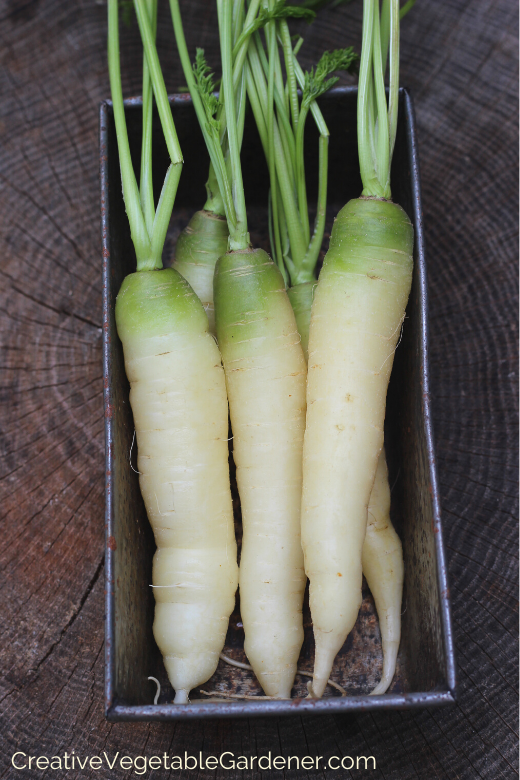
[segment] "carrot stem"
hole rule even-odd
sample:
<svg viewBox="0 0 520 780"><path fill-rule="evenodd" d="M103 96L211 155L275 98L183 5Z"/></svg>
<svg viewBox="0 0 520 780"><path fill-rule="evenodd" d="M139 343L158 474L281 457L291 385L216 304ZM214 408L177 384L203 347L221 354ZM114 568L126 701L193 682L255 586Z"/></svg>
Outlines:
<svg viewBox="0 0 520 780"><path fill-rule="evenodd" d="M236 224L229 226L230 234L229 245L231 250L247 249L250 244L247 228L247 217L244 191L240 159L240 147L237 130L237 121L234 90L233 86L232 39L232 0L217 0L217 6L222 66L222 90L226 108L227 126L231 171L233 199L236 216Z"/></svg>
<svg viewBox="0 0 520 780"><path fill-rule="evenodd" d="M389 67L390 77L389 102L388 121L389 127L390 163L392 158L395 142L397 128L399 89L399 31L400 25L399 0L390 0L390 69Z"/></svg>
<svg viewBox="0 0 520 780"><path fill-rule="evenodd" d="M158 57L150 20L146 9L145 0L134 0L137 19L145 52L157 106L165 139L172 164L182 164L183 159L169 103L165 85Z"/></svg>
<svg viewBox="0 0 520 780"><path fill-rule="evenodd" d="M287 79L288 93L291 111L291 116L294 133L297 129L299 118L299 105L297 91L297 85L292 45L289 28L286 20L281 20L279 26L280 35L284 53L284 57Z"/></svg>
<svg viewBox="0 0 520 780"><path fill-rule="evenodd" d="M379 1L373 5L373 13L374 17L372 50L373 60L373 73L377 110L376 139L376 169L379 183L383 189L383 197L390 198L389 183L389 163L390 159L389 148L389 135L386 98L381 53L380 22L379 13Z"/></svg>
<svg viewBox="0 0 520 780"><path fill-rule="evenodd" d="M118 0L108 0L108 56L109 74L120 165L125 206L130 226L131 236L136 254L138 270L156 267L150 256L151 250L151 244L142 209L135 175L132 164L127 130L124 109L120 68Z"/></svg>
<svg viewBox="0 0 520 780"><path fill-rule="evenodd" d="M170 0L170 8L178 52L186 81L189 89L193 104L206 145L220 193L227 221L230 226L236 224L236 216L231 189L227 176L225 163L220 142L210 130L207 115L197 85L193 71L185 39L178 0Z"/></svg>
<svg viewBox="0 0 520 780"><path fill-rule="evenodd" d="M153 110L153 91L146 54L143 54L143 80L142 93L143 97L142 120L142 139L140 185L139 184L141 203L148 233L151 236L155 215L155 207L153 189L152 162L152 132ZM146 0L147 11L151 22L153 36L155 41L157 22L157 0Z"/></svg>

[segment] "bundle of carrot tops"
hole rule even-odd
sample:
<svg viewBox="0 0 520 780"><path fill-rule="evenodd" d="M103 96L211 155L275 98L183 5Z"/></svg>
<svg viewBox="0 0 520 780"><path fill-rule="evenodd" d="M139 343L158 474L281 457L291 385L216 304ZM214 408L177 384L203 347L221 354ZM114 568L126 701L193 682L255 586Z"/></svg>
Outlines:
<svg viewBox="0 0 520 780"><path fill-rule="evenodd" d="M303 38L290 35L291 18L313 19L314 11L279 0L216 0L221 60L220 90L200 48L188 53L178 0L169 0L178 53L208 153L207 197L177 240L173 267L163 267L163 247L184 163L156 49L157 0L133 0L143 46L142 150L138 183L131 160L122 93L119 52L119 0L108 0L108 61L124 199L137 261L136 271L124 279L116 301L116 324L123 347L138 448L139 483L157 546L153 562L154 632L178 704L188 703L190 691L213 676L221 656L238 586L248 662L268 698L290 699L303 639L302 606L307 579L315 642L315 665L308 684L309 697L322 697L337 654L355 623L361 602L362 574L367 578L379 616L384 659L381 681L371 693L383 695L393 680L399 643L403 568L401 543L390 521L390 495L383 437L387 387L412 280L413 228L404 210L391 199L390 170L397 129L400 13L399 0L363 0L363 33L360 59L351 47L326 53L307 73L297 61ZM362 193L343 207L334 221L329 247L318 279L317 265L326 225L329 130L316 100L337 81L337 70L359 71L357 127ZM247 104L254 115L270 178L268 207L271 254L251 246L240 156ZM152 117L155 103L171 160L158 199L152 177ZM305 126L312 120L318 129L318 191L308 198L304 157ZM228 459L229 416L243 528L240 567L237 561ZM311 229L308 201L316 200L315 219Z"/></svg>

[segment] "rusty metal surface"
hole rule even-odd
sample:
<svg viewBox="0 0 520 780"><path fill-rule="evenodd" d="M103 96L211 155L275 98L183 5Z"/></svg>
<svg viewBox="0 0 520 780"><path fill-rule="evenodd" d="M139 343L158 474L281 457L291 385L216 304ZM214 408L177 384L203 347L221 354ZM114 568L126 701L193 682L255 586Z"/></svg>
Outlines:
<svg viewBox="0 0 520 780"><path fill-rule="evenodd" d="M400 118L392 178L394 196L413 220L416 234L414 279L402 341L398 348L389 389L385 435L392 491L392 517L403 542L405 565L403 630L396 675L389 693L376 698L366 695L379 680L382 658L379 629L373 600L364 582L363 601L357 624L337 657L332 678L348 690L347 698L328 688L322 701L305 700L306 679L297 677L291 701L248 700L211 703L195 688L191 705L172 706L173 693L152 636L153 598L150 587L153 538L139 491L132 420L121 348L114 324L114 299L124 276L135 270L135 259L123 203L111 104L101 105L101 167L104 298L104 355L106 454L106 712L109 720L172 720L199 717L224 717L376 709L394 709L440 706L454 701L455 666L430 414L428 380L427 291L418 167L412 103L405 90L401 90ZM330 130L328 236L334 215L349 198L358 196L361 188L357 158L355 123L357 90L353 88L337 88L320 100ZM185 162L174 213L165 248L165 264L169 264L177 234L203 201L208 158L189 98L183 95L170 99ZM269 249L266 211L268 178L259 141L249 121L246 125L243 156L246 196L253 243ZM236 669L221 662L214 676L201 689L261 696L261 690L252 672ZM238 602L231 618L224 653L238 660L246 661ZM141 100L136 98L125 103L134 163L139 160ZM167 155L159 124L155 120L154 175L157 193L167 166ZM304 611L305 638L298 667L311 671L313 663L312 625L306 599ZM317 163L310 154L306 161L310 193L317 192ZM159 705L151 705L156 687L146 679L152 674L163 683ZM317 149L314 126L310 122L306 140L306 150ZM239 503L235 492L234 505L238 542L241 534Z"/></svg>

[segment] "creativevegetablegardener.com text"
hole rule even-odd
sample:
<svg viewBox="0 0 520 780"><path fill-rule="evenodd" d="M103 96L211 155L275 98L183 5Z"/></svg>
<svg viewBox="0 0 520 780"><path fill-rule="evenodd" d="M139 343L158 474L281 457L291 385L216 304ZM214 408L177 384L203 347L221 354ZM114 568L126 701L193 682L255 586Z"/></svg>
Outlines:
<svg viewBox="0 0 520 780"><path fill-rule="evenodd" d="M225 770L278 769L302 769L306 770L325 769L376 769L376 761L374 757L331 756L326 758L322 756L287 756L273 756L271 752L260 756L238 756L228 750L217 756L203 756L202 751L197 756L186 753L182 756L171 756L166 753L162 755L133 757L116 753L109 756L105 751L101 755L81 756L73 752L50 756L31 756L22 751L18 751L12 755L11 763L14 769L53 770L85 769L98 770L104 767L111 769L133 770L136 775L143 775L149 770L170 769L185 770L216 769L220 767Z"/></svg>

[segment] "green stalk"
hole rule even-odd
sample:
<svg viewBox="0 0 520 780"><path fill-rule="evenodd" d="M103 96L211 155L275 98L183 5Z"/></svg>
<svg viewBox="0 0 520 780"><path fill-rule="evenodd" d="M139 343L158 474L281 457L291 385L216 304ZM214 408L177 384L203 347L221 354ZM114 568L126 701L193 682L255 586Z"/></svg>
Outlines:
<svg viewBox="0 0 520 780"><path fill-rule="evenodd" d="M371 100L370 86L372 79L373 35L375 0L363 0L363 19L362 46L358 90L357 128L360 171L363 184L362 196L371 197L383 197L383 190L380 186L376 171L375 162L371 146L371 124L369 120L369 100Z"/></svg>
<svg viewBox="0 0 520 780"><path fill-rule="evenodd" d="M260 4L260 0L252 0L249 6L243 29L236 41L233 48L233 60L236 62L242 58L242 65L244 61L247 51L247 47L249 39L252 34L257 28L254 23L255 18Z"/></svg>
<svg viewBox="0 0 520 780"><path fill-rule="evenodd" d="M362 196L391 199L390 176L391 162L396 139L399 93L399 20L403 14L399 9L399 0L383 0L380 20L378 0L364 0L363 23L363 38L358 97L358 145L361 175L363 183ZM385 62L389 49L390 73L389 100L387 105L384 83ZM412 7L412 3L406 8L407 12Z"/></svg>
<svg viewBox="0 0 520 780"><path fill-rule="evenodd" d="M212 162L210 162L207 181L205 185L206 191L207 199L203 207L204 210L223 217L225 214L225 209L222 197L220 191L214 167Z"/></svg>
<svg viewBox="0 0 520 780"><path fill-rule="evenodd" d="M283 256L285 265L291 279L295 273L295 266L291 257L291 246L284 211L281 207L279 215L280 230ZM279 203L282 201L279 197ZM285 281L287 285L289 280Z"/></svg>
<svg viewBox="0 0 520 780"><path fill-rule="evenodd" d="M277 110L278 125L284 151L284 156L288 163L288 169L290 176L291 187L296 190L296 181L294 172L296 168L296 147L294 135L291 129L290 120L288 114L284 111ZM276 92L275 90L275 104L276 102Z"/></svg>
<svg viewBox="0 0 520 780"><path fill-rule="evenodd" d="M272 246L275 261L283 276L286 284L286 278L281 247L279 225L279 214L278 191L276 176L276 167L274 143L274 99L275 65L276 35L274 22L269 22L266 32L270 54L267 93L267 124L268 146L268 163L271 186L270 191L270 212L272 223L272 233L274 237L274 242Z"/></svg>
<svg viewBox="0 0 520 780"><path fill-rule="evenodd" d="M108 0L108 59L110 83L119 156L124 200L130 227L132 241L135 249L138 270L151 270L157 266L151 258L151 244L140 202L139 193L131 159L124 109L120 68L118 14L118 0Z"/></svg>
<svg viewBox="0 0 520 780"><path fill-rule="evenodd" d="M390 164L392 158L395 142L397 128L399 89L399 33L400 23L399 0L390 0L391 4L390 11L390 78L388 119L389 131L389 146Z"/></svg>
<svg viewBox="0 0 520 780"><path fill-rule="evenodd" d="M153 225L151 237L151 256L155 267L162 268L162 251L168 225L176 195L183 164L183 159L174 123L155 44L155 39L150 18L146 7L145 0L134 0L134 4L147 64L163 132L171 160L171 165L166 175Z"/></svg>
<svg viewBox="0 0 520 780"><path fill-rule="evenodd" d="M274 132L276 163L277 174L284 208L288 234L290 238L292 260L296 265L300 265L306 252L306 246L301 218L298 210L297 203L291 184L291 178L289 173L286 159L284 155L279 132L276 123L274 126Z"/></svg>
<svg viewBox="0 0 520 780"><path fill-rule="evenodd" d="M175 199L182 169L181 165L171 163L167 172L159 200L153 226L152 239L152 256L156 258L159 263L157 267L162 267L162 262L161 257Z"/></svg>
<svg viewBox="0 0 520 780"><path fill-rule="evenodd" d="M249 235L247 229L247 217L240 159L240 147L237 132L237 123L234 91L233 86L232 37L232 6L230 0L217 0L217 5L222 66L222 87L226 108L228 137L233 187L233 199L236 216L236 225L229 225L230 233L229 246L232 251L246 249L250 246Z"/></svg>
<svg viewBox="0 0 520 780"><path fill-rule="evenodd" d="M295 277L294 284L304 281L309 281L315 278L315 268L323 240L326 217L328 172L328 140L330 134L322 113L316 101L312 100L310 104L310 110L320 135L319 142L318 203L313 236L300 270ZM304 40L300 38L293 51L293 60L295 73L299 86L303 91L305 84L305 75L295 56Z"/></svg>
<svg viewBox="0 0 520 780"><path fill-rule="evenodd" d="M242 145L244 130L247 101L247 90L245 73L243 69L237 91L237 134L239 149L241 149Z"/></svg>
<svg viewBox="0 0 520 780"><path fill-rule="evenodd" d="M278 124L284 152L285 159L288 161L288 169L291 179L291 187L296 190L296 179L295 175L296 165L296 149L294 133L294 127L290 126L293 116L294 106L292 102L294 96L296 99L296 110L299 110L296 83L294 78L294 90L284 89L281 63L278 49L276 42L278 36L275 32L275 41L273 50L273 54L275 62L275 89ZM277 23L273 22L274 29L279 31L280 27L280 22ZM289 34L287 24L285 21L288 36ZM271 61L271 53L268 60ZM289 71L287 71L288 77L289 78ZM294 76L294 67L292 71ZM287 85L289 88L289 81Z"/></svg>
<svg viewBox="0 0 520 780"><path fill-rule="evenodd" d="M311 101L310 109L320 135L329 136L330 134L322 113L316 101ZM303 91L305 84L305 75L296 57L298 51L300 47L297 43L293 51L293 59L295 72L299 87ZM300 38L298 42L299 43L304 41Z"/></svg>
<svg viewBox="0 0 520 780"><path fill-rule="evenodd" d="M292 260L298 265L302 262L306 252L306 247L303 230L294 190L294 175L291 169L292 159L285 156L281 134L275 117L273 123L274 150L276 165L276 172L280 190L281 200L285 214L286 225L290 240ZM265 57L265 64L261 64L261 54L258 50L259 48L263 51L261 44L255 48L253 41L248 54L252 72L255 78L258 93L263 93L266 97L263 102L265 118L268 112L267 103L267 88L265 84L264 67L269 65ZM276 102L277 89L275 84L274 93Z"/></svg>
<svg viewBox="0 0 520 780"><path fill-rule="evenodd" d="M276 175L272 176L272 162L274 158L270 153L269 140L266 122L267 108L267 90L262 71L256 52L256 44L252 39L250 49L250 57L246 63L247 92L270 172L271 180L271 188L269 194L269 234L272 253L275 261L283 276L285 284L287 284L287 275L283 260L285 256L281 236L286 234L286 226L283 217L283 209L280 208L281 198L278 181ZM253 75L251 58L253 59L261 90L257 90L257 84ZM277 216L275 221L273 213L273 199L277 206ZM258 95L262 94L262 101ZM273 190L275 194L273 198Z"/></svg>
<svg viewBox="0 0 520 780"><path fill-rule="evenodd" d="M328 136L321 135L319 139L319 182L317 210L313 235L308 249L300 270L296 274L293 284L298 284L304 282L315 280L315 270L323 240L326 217L327 199L328 157L328 146L329 140Z"/></svg>
<svg viewBox="0 0 520 780"><path fill-rule="evenodd" d="M380 28L381 48L382 56L383 74L385 74L387 61L390 36L390 0L382 0Z"/></svg>
<svg viewBox="0 0 520 780"><path fill-rule="evenodd" d="M270 186L268 200L269 237L273 258L283 277L285 286L287 286L288 281L284 261L284 254L282 249L280 217L282 212L279 205L279 200L280 196L277 182L275 177L274 184Z"/></svg>
<svg viewBox="0 0 520 780"><path fill-rule="evenodd" d="M253 22L260 4L260 0L253 0L250 5L243 26L243 31L236 39L233 49L233 86L234 90L239 96L237 102L238 107L237 112L239 119L238 137L240 140L240 148L242 143L244 121L245 119L246 98L247 92L245 88L245 81L241 82L245 65L250 35L255 29ZM220 124L220 141L224 147L227 143L226 132L227 124L225 108L222 90L219 96L219 109L217 115L217 119Z"/></svg>
<svg viewBox="0 0 520 780"><path fill-rule="evenodd" d="M236 98L237 124L237 136L239 140L239 150L242 146L247 98L245 75L243 65L245 61L245 56L239 68L233 57L233 87ZM233 36L233 40L236 40L244 24L244 0L235 0L240 4L236 11L236 21L234 15Z"/></svg>
<svg viewBox="0 0 520 780"><path fill-rule="evenodd" d="M370 148L376 171L377 176L377 158L376 141L375 137L377 124L377 106L374 86L372 77L370 78L367 89L368 124L370 143Z"/></svg>
<svg viewBox="0 0 520 780"><path fill-rule="evenodd" d="M171 161L174 165L183 163L182 154L172 116L165 85L156 49L150 20L146 9L145 0L134 0L135 10L152 82L156 102L164 135Z"/></svg>
<svg viewBox="0 0 520 780"><path fill-rule="evenodd" d="M290 100L289 95L284 86L284 82L280 57L278 48L276 45L275 52L275 76L278 93L283 101L284 113L287 117L290 125L290 117L292 113L292 109L290 105ZM276 31L277 26L276 22L273 22L274 27ZM275 40L277 37L275 33Z"/></svg>
<svg viewBox="0 0 520 780"><path fill-rule="evenodd" d="M274 96L281 133L284 147L287 148L291 163L289 167L291 175L296 165L296 156L295 144L288 108L288 103L285 96L285 90L280 88L277 77L275 81ZM248 54L251 55L253 50L253 40L256 44L256 51L266 79L268 78L269 64L260 38L259 33L255 33ZM291 180L294 187L295 185L294 175Z"/></svg>
<svg viewBox="0 0 520 780"><path fill-rule="evenodd" d="M236 96L237 122L237 133L239 148L241 150L244 128L247 99L246 80L244 71L245 51L241 58L241 63L237 63L233 57L233 89ZM234 15L233 36L233 40L236 40L245 23L244 16L244 0L235 0L239 3L236 12L236 21Z"/></svg>
<svg viewBox="0 0 520 780"><path fill-rule="evenodd" d="M306 118L309 111L309 105L302 102L296 133L296 175L297 183L298 205L303 226L305 243L309 246L310 236L310 231L306 187L304 160L304 133Z"/></svg>
<svg viewBox="0 0 520 780"><path fill-rule="evenodd" d="M399 14L399 18L400 20L412 9L416 2L416 0L407 0L407 1L401 9L400 8Z"/></svg>
<svg viewBox="0 0 520 780"><path fill-rule="evenodd" d="M389 48L390 50L390 79L389 98L388 119L389 129L390 161L391 161L395 144L397 122L399 91L399 36L400 20L413 8L416 0L409 0L399 11L399 4L389 0L383 0L381 16L381 38L383 73L385 72Z"/></svg>
<svg viewBox="0 0 520 780"><path fill-rule="evenodd" d="M243 27L244 21L243 17L244 5L245 0L233 0L232 19L232 35L233 41L236 41L240 32Z"/></svg>
<svg viewBox="0 0 520 780"><path fill-rule="evenodd" d="M266 159L269 160L269 151L266 125L263 111L253 75L249 64L247 61L245 65L247 92L260 137Z"/></svg>
<svg viewBox="0 0 520 780"><path fill-rule="evenodd" d="M131 160L124 110L120 70L118 23L118 0L108 0L108 50L109 70L125 204L136 254L138 271L162 269L162 250L182 169L183 161L168 101L155 46L156 4L154 0L134 0L144 50L143 67L143 134L141 167L142 179L142 205ZM152 148L151 143L151 117L153 108L150 81L153 87L156 101L160 109L161 123L172 160L166 175L157 210L154 215L154 206L151 163Z"/></svg>
<svg viewBox="0 0 520 780"><path fill-rule="evenodd" d="M183 29L178 0L170 0L170 8L178 52L186 81L203 135L213 168L213 173L217 181L227 221L231 225L236 224L236 217L232 194L226 172L226 168L219 140L210 132L207 116L198 90L189 56ZM207 183L210 187L210 178Z"/></svg>
<svg viewBox="0 0 520 780"><path fill-rule="evenodd" d="M297 86L292 45L291 38L287 22L285 20L281 20L279 27L284 54L284 58L287 76L287 81L288 95L291 111L291 115L293 130L295 133L297 128L299 119L299 107L297 91Z"/></svg>
<svg viewBox="0 0 520 780"><path fill-rule="evenodd" d="M293 49L293 57L296 58L299 51L304 42L304 41L303 37L299 36L298 40L297 40Z"/></svg>
<svg viewBox="0 0 520 780"><path fill-rule="evenodd" d="M374 5L373 44L372 48L373 58L373 73L376 97L377 111L376 168L379 182L383 189L383 197L390 198L389 183L390 169L389 171L390 158L389 133L387 111L387 106L381 55L380 23L379 16L379 5L377 1Z"/></svg>
<svg viewBox="0 0 520 780"><path fill-rule="evenodd" d="M153 189L152 162L152 132L153 110L153 94L148 62L144 53L143 60L143 108L141 165L140 178L140 199L148 233L151 236L155 215L155 209ZM154 40L156 36L157 18L157 0L146 0L147 10L151 23Z"/></svg>
<svg viewBox="0 0 520 780"><path fill-rule="evenodd" d="M240 87L243 68L236 63L235 51L236 43L245 24L243 17L244 4L244 0L233 0L232 17L232 33L231 35L233 43L232 57L233 65L233 89L236 100L236 113L240 118L241 108L240 102L242 95L245 99L245 93L242 93ZM222 89L219 92L217 118L220 127L220 141L223 148L228 152L227 145L227 124L224 101L224 93ZM230 161L226 157L228 164L228 171L231 176L230 165ZM245 55L240 52L243 65ZM241 138L240 127L237 137ZM242 48L247 49L247 44L244 44Z"/></svg>

